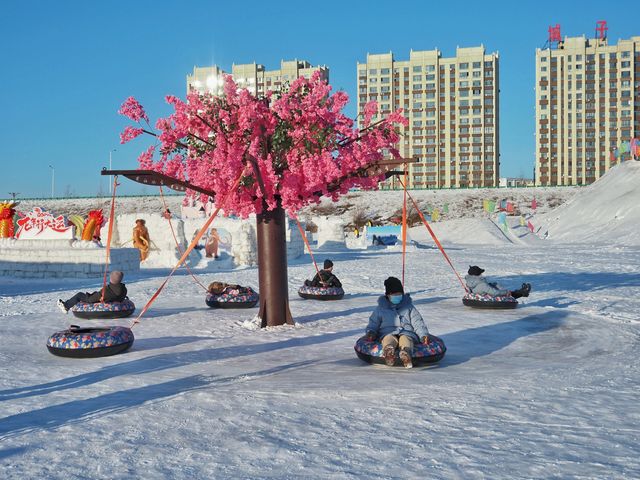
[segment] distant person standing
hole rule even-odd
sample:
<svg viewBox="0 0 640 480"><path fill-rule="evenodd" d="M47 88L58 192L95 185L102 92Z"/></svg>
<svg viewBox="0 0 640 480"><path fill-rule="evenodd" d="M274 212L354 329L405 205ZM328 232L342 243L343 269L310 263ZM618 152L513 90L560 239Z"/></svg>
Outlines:
<svg viewBox="0 0 640 480"><path fill-rule="evenodd" d="M210 258L212 257L216 259L219 258L218 251L220 239L219 235L216 228L210 228L205 247L206 258Z"/></svg>
<svg viewBox="0 0 640 480"><path fill-rule="evenodd" d="M135 222L135 226L132 233L133 245L134 247L139 249L140 253L140 260L145 261L148 257L150 246L150 239L148 230L144 219L137 219Z"/></svg>

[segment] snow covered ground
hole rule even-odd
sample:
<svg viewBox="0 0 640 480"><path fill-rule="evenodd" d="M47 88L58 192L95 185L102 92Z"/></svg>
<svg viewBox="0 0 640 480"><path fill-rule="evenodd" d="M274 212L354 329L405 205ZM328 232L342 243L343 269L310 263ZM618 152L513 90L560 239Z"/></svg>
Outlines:
<svg viewBox="0 0 640 480"><path fill-rule="evenodd" d="M134 329L136 340L130 351L111 357L78 360L55 357L44 347L48 336L72 323L88 326L105 323L77 319L56 310L55 301L79 290L98 289L100 280L23 280L0 276L0 479L46 478L59 479L364 478L556 478L623 479L640 478L640 406L637 392L640 385L640 247L633 236L639 189L627 180L639 166L630 163L612 171L589 189L572 189L574 194L592 191L576 202L555 193L543 202L569 203L551 213L547 239L532 235L512 218L507 232L476 210L476 199L465 214L465 196L458 200L449 221L433 225L460 273L475 264L487 269L485 274L508 288L531 282L534 292L514 311L479 311L461 305L462 288L422 226L411 228L405 284L433 334L443 337L449 351L438 365L410 370L366 365L352 351L388 275L402 276L401 248L319 251L318 260L331 257L348 294L340 302L315 302L298 298L296 288L314 273L308 254L289 264L289 293L296 326L250 331L243 326L258 310L213 310L206 307L202 290L181 270ZM169 271L149 268L126 278L129 294L139 308L150 298ZM257 268L231 269L231 262L221 262L217 271L200 272L202 284L217 279L258 287ZM586 203L599 200L615 201L619 229L601 227L609 221L605 214L592 215ZM372 198L362 197L351 208L368 208ZM392 201L379 204L381 215L392 211ZM569 216L576 221L565 231L558 229ZM128 319L108 323L129 325Z"/></svg>
<svg viewBox="0 0 640 480"><path fill-rule="evenodd" d="M633 246L604 249L590 244L564 245L545 242L541 245L451 246L448 252L460 269L476 263L506 286L533 283L533 294L517 310L501 312L471 310L461 304L462 287L434 248L416 248L408 253L407 286L432 333L443 337L449 351L436 367L409 370L370 366L358 360L353 350L387 274L401 275L401 253L392 250L340 251L330 254L348 293L341 302L314 302L298 298L294 291L313 270L308 255L289 267L291 308L298 325L257 332L241 326L256 310L219 311L206 308L203 294L187 274L176 276L134 331L137 337L131 351L111 357L75 361L50 355L44 346L48 335L77 320L56 310L54 301L81 289L99 287L76 280L49 282L0 278L0 405L0 477L8 478L639 478L640 408L636 398L640 381L639 302L640 256ZM141 307L160 284L166 270L145 270L127 282L131 298ZM251 268L220 273L224 280L257 286L257 269Z"/></svg>

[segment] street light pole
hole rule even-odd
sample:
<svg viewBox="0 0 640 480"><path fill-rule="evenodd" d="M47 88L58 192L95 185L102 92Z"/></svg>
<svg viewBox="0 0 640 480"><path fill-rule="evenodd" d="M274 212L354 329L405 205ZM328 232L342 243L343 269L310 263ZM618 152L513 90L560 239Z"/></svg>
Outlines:
<svg viewBox="0 0 640 480"><path fill-rule="evenodd" d="M117 149L113 149L109 151L109 170L112 170L112 152L115 152L116 150ZM113 182L109 181L109 185L110 189L109 188L110 195L112 192L112 183Z"/></svg>
<svg viewBox="0 0 640 480"><path fill-rule="evenodd" d="M49 169L50 167L52 172L51 189L51 198L54 198L54 194L55 178L55 170L53 166L51 165L49 165Z"/></svg>

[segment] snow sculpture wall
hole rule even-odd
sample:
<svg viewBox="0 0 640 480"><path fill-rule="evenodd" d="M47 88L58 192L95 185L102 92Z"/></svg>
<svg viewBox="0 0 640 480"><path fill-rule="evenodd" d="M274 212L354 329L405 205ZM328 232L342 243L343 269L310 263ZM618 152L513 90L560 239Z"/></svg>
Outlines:
<svg viewBox="0 0 640 480"><path fill-rule="evenodd" d="M105 261L105 249L90 241L48 240L32 240L0 239L0 276L7 276L27 278L78 278L99 277L103 276ZM139 270L139 254L137 249L129 248L112 248L110 254L110 270L122 270L126 275Z"/></svg>
<svg viewBox="0 0 640 480"><path fill-rule="evenodd" d="M132 234L136 219L144 219L151 242L151 246L148 258L140 264L143 267L156 268L160 267L167 268L175 266L181 255L175 243L168 220L158 213L154 214L137 214L123 214L117 215L113 233L113 241L112 246L132 247ZM182 220L177 218L172 218L171 222L178 242L184 251L188 244L185 237L184 224ZM186 262L190 266L198 263L199 257L198 252L192 252ZM108 223L103 228L103 232L108 231Z"/></svg>
<svg viewBox="0 0 640 480"><path fill-rule="evenodd" d="M318 248L331 245L336 246L345 246L344 222L342 219L334 217L314 217L313 221L318 227L318 238L317 242Z"/></svg>

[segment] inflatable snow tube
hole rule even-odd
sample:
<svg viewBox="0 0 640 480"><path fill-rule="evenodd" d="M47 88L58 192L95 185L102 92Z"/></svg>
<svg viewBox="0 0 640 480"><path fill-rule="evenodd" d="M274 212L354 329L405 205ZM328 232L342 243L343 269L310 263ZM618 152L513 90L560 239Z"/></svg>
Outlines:
<svg viewBox="0 0 640 480"><path fill-rule="evenodd" d="M338 300L344 298L344 291L342 288L332 287L314 287L303 285L298 291L299 296L305 299L326 300Z"/></svg>
<svg viewBox="0 0 640 480"><path fill-rule="evenodd" d="M232 290L228 293L218 294L220 295L207 293L205 301L210 308L223 308L228 309L247 308L251 308L255 306L259 300L259 294L249 287L246 288L250 291L244 292L236 290Z"/></svg>
<svg viewBox="0 0 640 480"><path fill-rule="evenodd" d="M122 326L86 328L81 328L76 326L72 326L67 330L57 332L50 336L47 342L47 347L50 353L58 356L78 358L92 358L113 355L127 350L134 343L134 336L131 329Z"/></svg>
<svg viewBox="0 0 640 480"><path fill-rule="evenodd" d="M446 352L446 347L442 339L436 336L429 334L429 344L415 343L412 358L412 362L414 366L420 366L438 362L443 358ZM369 340L365 335L357 340L354 349L358 357L365 362L373 364L381 364L385 365L385 360L383 356L383 350L381 341L377 340ZM394 366L401 366L403 365L398 356Z"/></svg>
<svg viewBox="0 0 640 480"><path fill-rule="evenodd" d="M496 309L512 309L517 308L518 302L513 296L496 296L467 293L463 298L463 304L473 308Z"/></svg>
<svg viewBox="0 0 640 480"><path fill-rule="evenodd" d="M128 298L121 302L88 303L80 302L70 309L74 316L84 319L101 319L124 318L130 316L135 310L135 304Z"/></svg>

